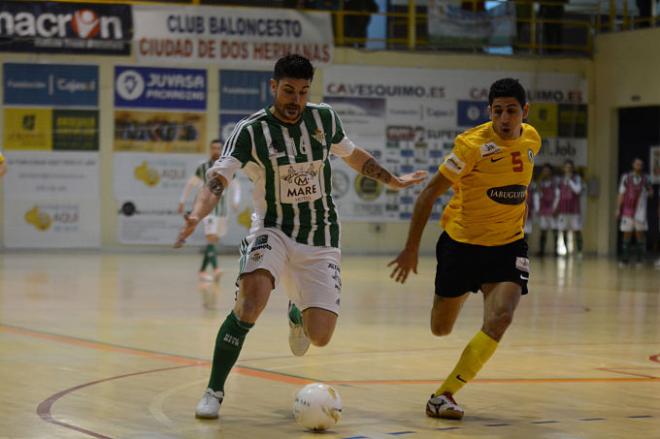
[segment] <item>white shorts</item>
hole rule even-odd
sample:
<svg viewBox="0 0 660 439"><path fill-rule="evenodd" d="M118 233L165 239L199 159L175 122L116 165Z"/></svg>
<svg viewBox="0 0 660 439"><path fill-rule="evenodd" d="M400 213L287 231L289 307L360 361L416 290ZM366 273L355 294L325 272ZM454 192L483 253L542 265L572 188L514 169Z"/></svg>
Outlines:
<svg viewBox="0 0 660 439"><path fill-rule="evenodd" d="M620 223L620 231L623 232L634 232L632 231L644 232L648 230L648 225L647 221L638 221L631 217L626 216L622 216Z"/></svg>
<svg viewBox="0 0 660 439"><path fill-rule="evenodd" d="M330 247L319 247L298 243L278 229L270 228L265 228L255 232L246 238L241 246L240 274L251 273L258 269L264 269L270 272L275 280L275 288L279 285L280 281L284 281L284 287L289 298L301 311L311 307L325 309L338 315L340 306L341 278L340 264L341 252L338 248Z"/></svg>
<svg viewBox="0 0 660 439"><path fill-rule="evenodd" d="M227 231L227 217L223 217L212 215L207 215L203 220L204 227L204 231L205 235L215 235L221 237L225 235Z"/></svg>
<svg viewBox="0 0 660 439"><path fill-rule="evenodd" d="M542 231L543 230L552 230L556 229L556 221L554 217L555 216L547 215L542 215L540 216L539 217L539 225Z"/></svg>
<svg viewBox="0 0 660 439"><path fill-rule="evenodd" d="M568 230L573 231L577 231L581 230L582 226L581 215L577 214L559 214L557 221L557 229L560 231L566 231Z"/></svg>

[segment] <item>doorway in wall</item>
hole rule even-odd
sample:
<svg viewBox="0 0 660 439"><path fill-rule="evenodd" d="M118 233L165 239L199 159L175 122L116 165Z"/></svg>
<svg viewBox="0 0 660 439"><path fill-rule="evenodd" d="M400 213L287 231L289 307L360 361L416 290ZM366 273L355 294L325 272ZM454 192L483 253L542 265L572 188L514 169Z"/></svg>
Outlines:
<svg viewBox="0 0 660 439"><path fill-rule="evenodd" d="M618 171L617 176L619 181L622 174L631 171L632 161L636 158L641 158L644 162L644 173L651 174L650 156L652 147L660 145L660 106L647 106L645 107L623 108L618 110L619 122L618 155ZM660 235L658 229L658 193L660 181L656 181L653 187L653 195L648 201L648 207L647 211L649 226L647 234L647 250L657 253L660 249ZM621 233L618 233L617 244L618 253L621 251Z"/></svg>

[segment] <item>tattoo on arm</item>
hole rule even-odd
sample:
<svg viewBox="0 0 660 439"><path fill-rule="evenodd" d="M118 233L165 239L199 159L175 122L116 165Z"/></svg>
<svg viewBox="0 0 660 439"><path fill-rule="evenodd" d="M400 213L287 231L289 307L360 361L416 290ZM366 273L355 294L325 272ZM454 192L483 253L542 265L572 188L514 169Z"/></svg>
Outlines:
<svg viewBox="0 0 660 439"><path fill-rule="evenodd" d="M222 182L219 178L215 178L208 181L207 186L209 188L210 192L214 194L215 196L220 197L222 194L225 188L223 183Z"/></svg>
<svg viewBox="0 0 660 439"><path fill-rule="evenodd" d="M392 179L392 174L387 170L377 163L374 158L369 158L363 165L361 173L366 176L382 182L386 184L390 183Z"/></svg>

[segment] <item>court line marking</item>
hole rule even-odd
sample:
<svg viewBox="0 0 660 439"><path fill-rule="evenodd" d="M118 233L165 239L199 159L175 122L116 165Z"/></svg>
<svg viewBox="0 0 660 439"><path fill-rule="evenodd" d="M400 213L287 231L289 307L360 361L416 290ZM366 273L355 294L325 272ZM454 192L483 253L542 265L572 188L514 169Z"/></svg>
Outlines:
<svg viewBox="0 0 660 439"><path fill-rule="evenodd" d="M116 376L79 385L59 392L44 400L37 408L37 412L44 421L80 432L101 439L113 439L83 428L55 419L50 412L54 403L64 396L76 390L103 382L119 379L131 376L187 367L209 365L209 361L177 355L127 347L69 336L60 335L3 324L0 324L0 331L78 346L97 350L117 352L177 363L184 365ZM476 379L473 383L531 383L554 382L644 382L655 381L660 383L660 379L652 378L558 378L554 379L541 378L537 379ZM294 384L306 384L314 381L308 378L240 366L236 366L233 371L244 375L264 379ZM334 381L324 381L333 384L406 384L437 383L441 380L376 380L348 381L338 380ZM656 361L660 354L649 357L652 361Z"/></svg>
<svg viewBox="0 0 660 439"><path fill-rule="evenodd" d="M206 381L206 378L185 383L177 386L171 387L155 396L149 405L148 409L152 416L159 422L173 429L176 429L176 424L164 413L163 406L166 399L183 389Z"/></svg>
<svg viewBox="0 0 660 439"><path fill-rule="evenodd" d="M152 373L172 370L189 367L193 367L195 365L180 365L171 367L154 369L115 376L85 383L63 390L52 395L40 403L37 407L36 412L43 421L79 432L80 432L98 439L112 439L112 438L76 425L61 421L52 416L52 407L56 401L69 394L80 389L101 383L124 378Z"/></svg>

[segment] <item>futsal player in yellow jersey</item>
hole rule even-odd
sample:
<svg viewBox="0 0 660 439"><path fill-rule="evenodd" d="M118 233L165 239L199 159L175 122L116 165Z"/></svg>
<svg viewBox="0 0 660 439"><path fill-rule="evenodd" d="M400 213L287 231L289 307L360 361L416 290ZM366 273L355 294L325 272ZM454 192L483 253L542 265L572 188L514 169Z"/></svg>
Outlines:
<svg viewBox="0 0 660 439"><path fill-rule="evenodd" d="M432 417L462 419L464 412L454 399L454 395L473 378L492 355L510 323L521 296L528 293L529 263L523 229L526 216L526 192L531 180L534 162L541 145L540 136L533 127L523 122L529 112L524 87L516 79L504 78L492 84L489 94L489 112L491 121L466 131L457 137L452 151L440 166L438 171L419 196L416 202L405 247L396 259L388 265L395 266L390 277L403 284L410 272L417 273L419 243L433 206L438 197L452 187L454 194L444 211L441 222L444 229L436 246L437 268L435 280L435 295L431 315L431 330L434 335L442 336L450 333L468 293L482 291L484 299L484 324L467 345L454 369L427 402L426 413Z"/></svg>

